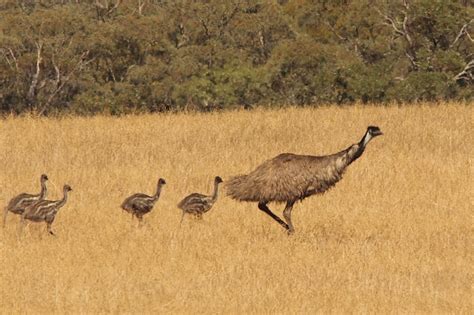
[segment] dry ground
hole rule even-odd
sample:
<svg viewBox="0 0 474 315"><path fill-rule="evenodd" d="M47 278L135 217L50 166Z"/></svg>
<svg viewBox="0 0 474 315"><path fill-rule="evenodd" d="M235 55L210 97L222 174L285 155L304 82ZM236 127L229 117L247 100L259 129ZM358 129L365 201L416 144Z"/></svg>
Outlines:
<svg viewBox="0 0 474 315"><path fill-rule="evenodd" d="M69 183L74 189L67 204L59 213L53 226L57 237L47 236L44 224L30 224L21 239L17 238L18 217L10 214L5 231L0 231L0 310L4 313L110 313L328 313L472 313L473 307L473 132L473 106L449 104L397 107L330 107L208 114L182 114L58 119L8 118L0 122L0 202L3 206L16 193L39 191L39 175L45 171L51 180L49 198L60 198L63 183ZM213 176L219 175L225 178L250 171L261 162L282 152L289 152L320 155L336 152L359 140L368 124L378 124L385 135L374 140L360 159L349 167L343 180L325 195L312 197L296 205L293 212L296 235L288 237L281 227L257 209L256 204L238 203L223 196L201 222L188 217L179 230L180 213L175 205L187 192L211 192ZM153 212L146 217L147 226L137 230L136 222L119 210L123 198L135 192L153 193L158 177L164 177L168 183ZM282 205L269 205L280 215Z"/></svg>

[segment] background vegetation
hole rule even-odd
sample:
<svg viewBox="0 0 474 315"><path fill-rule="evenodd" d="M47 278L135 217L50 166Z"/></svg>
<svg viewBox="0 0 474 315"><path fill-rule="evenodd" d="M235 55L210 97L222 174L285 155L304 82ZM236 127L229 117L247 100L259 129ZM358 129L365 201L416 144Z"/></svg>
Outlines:
<svg viewBox="0 0 474 315"><path fill-rule="evenodd" d="M48 199L60 198L62 185L66 182L74 188L66 205L59 212L53 226L56 237L47 235L44 224L29 224L21 241L17 238L18 216L10 215L5 229L0 229L0 311L6 313L92 313L255 314L374 313L471 314L473 309L472 290L473 269L472 196L473 187L472 140L472 109L451 103L429 106L417 106L389 107L357 106L347 107L291 108L276 110L233 111L205 114L161 114L118 117L6 118L0 125L0 160L1 206L17 193L39 191L39 177L44 171L50 178ZM225 181L232 175L248 172L261 162L282 152L309 154L328 154L338 151L359 140L368 124L378 123L385 134L371 143L362 157L348 168L343 180L326 194L309 198L296 205L292 215L297 233L289 238L281 227L258 209L255 203L239 203L223 195L201 222L187 217L179 230L181 213L175 204L190 192L211 192L213 177L219 174ZM168 181L155 208L145 219L147 225L142 228L118 207L125 197L136 192L152 193L160 176ZM283 205L269 205L280 216Z"/></svg>
<svg viewBox="0 0 474 315"><path fill-rule="evenodd" d="M185 1L181 0L2 0L0 4L0 113L35 111L44 115L61 112L91 114L102 112L116 114L139 111L164 111L186 109L209 110L234 106L335 103L440 100L451 99L473 99L474 44L472 36L474 9L472 0L228 0Z"/></svg>

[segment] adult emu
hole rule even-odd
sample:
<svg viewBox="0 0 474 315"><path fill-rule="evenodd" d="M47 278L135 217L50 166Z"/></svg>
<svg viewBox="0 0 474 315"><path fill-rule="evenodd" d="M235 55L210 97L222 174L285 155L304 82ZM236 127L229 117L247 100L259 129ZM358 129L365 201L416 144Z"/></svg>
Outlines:
<svg viewBox="0 0 474 315"><path fill-rule="evenodd" d="M295 231L291 219L291 212L295 202L315 194L321 194L333 186L340 180L347 166L360 157L369 141L375 137L383 134L377 126L369 126L363 138L357 143L338 153L322 156L299 155L288 153L284 153L264 162L248 175L235 176L226 182L227 194L234 199L241 201L258 202L258 208L270 216L291 234ZM286 202L286 206L283 212L285 222L272 212L266 205L270 202Z"/></svg>

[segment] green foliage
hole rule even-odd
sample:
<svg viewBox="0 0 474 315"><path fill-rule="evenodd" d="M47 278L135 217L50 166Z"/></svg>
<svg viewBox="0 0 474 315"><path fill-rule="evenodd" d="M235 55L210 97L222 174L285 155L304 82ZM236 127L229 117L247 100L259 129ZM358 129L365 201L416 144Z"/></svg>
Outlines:
<svg viewBox="0 0 474 315"><path fill-rule="evenodd" d="M16 113L33 110L46 115L65 112L87 115L104 112L117 115L138 111L201 110L205 111L239 106L292 104L299 105L328 103L375 102L463 99L472 100L473 69L467 66L474 57L473 31L474 25L474 10L469 1L415 0L378 1L366 0L323 1L317 0L243 0L171 1L153 0L129 1L107 0L65 0L21 1L5 0L0 6L0 111Z"/></svg>
<svg viewBox="0 0 474 315"><path fill-rule="evenodd" d="M450 95L450 91L454 83L449 84L449 79L444 73L438 72L412 72L409 76L390 90L389 91L391 98L401 102L434 101L442 99L448 99Z"/></svg>

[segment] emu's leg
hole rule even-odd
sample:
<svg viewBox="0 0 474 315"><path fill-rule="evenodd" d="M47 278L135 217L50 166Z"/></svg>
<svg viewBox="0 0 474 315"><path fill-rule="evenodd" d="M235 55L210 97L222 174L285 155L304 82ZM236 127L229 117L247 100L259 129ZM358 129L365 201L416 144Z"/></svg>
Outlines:
<svg viewBox="0 0 474 315"><path fill-rule="evenodd" d="M288 225L288 233L290 234L294 233L294 228L292 224L291 217L291 212L295 201L288 201L285 208L283 212L283 215Z"/></svg>
<svg viewBox="0 0 474 315"><path fill-rule="evenodd" d="M282 226L286 229L288 230L289 228L288 224L286 223L271 211L267 206L266 202L259 202L258 207L261 210L267 214L271 217Z"/></svg>

